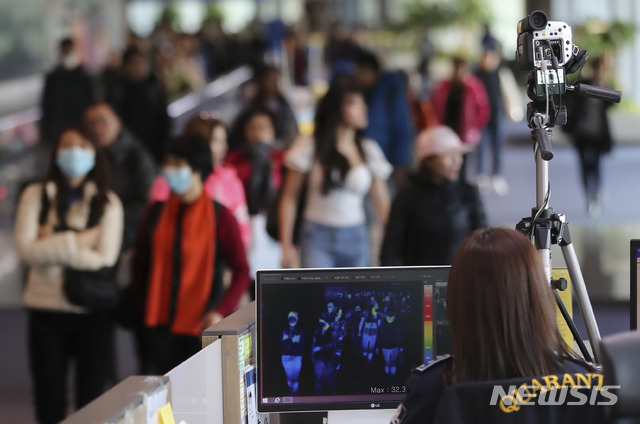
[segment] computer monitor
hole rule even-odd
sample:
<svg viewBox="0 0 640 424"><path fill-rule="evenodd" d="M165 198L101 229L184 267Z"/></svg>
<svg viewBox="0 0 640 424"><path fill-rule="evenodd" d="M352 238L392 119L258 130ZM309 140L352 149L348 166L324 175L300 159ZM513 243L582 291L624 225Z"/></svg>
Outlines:
<svg viewBox="0 0 640 424"><path fill-rule="evenodd" d="M630 330L638 330L640 327L640 317L638 313L638 307L640 303L640 295L638 289L638 279L640 276L640 239L631 239L630 242Z"/></svg>
<svg viewBox="0 0 640 424"><path fill-rule="evenodd" d="M412 368L452 351L452 341L446 314L446 290L449 267L386 267L370 268L302 269L261 271L257 272L257 332L258 408L259 412L284 412L395 409L406 394L405 384Z"/></svg>

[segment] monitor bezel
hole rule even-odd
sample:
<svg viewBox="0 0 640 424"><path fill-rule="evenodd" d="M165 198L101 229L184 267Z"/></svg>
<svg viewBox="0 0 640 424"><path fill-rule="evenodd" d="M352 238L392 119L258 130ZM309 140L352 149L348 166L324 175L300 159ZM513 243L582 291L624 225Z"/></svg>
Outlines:
<svg viewBox="0 0 640 424"><path fill-rule="evenodd" d="M256 341L257 399L258 413L285 413L331 411L370 410L396 409L403 396L395 400L388 400L346 401L322 403L293 403L265 404L261 403L263 389L260 381L259 360L263 355L262 346L261 322L262 318L260 311L261 299L260 283L262 274L302 273L319 272L340 272L377 271L392 272L396 270L417 270L440 269L450 269L450 265L442 265L438 266L408 266L386 267L353 267L331 268L303 268L259 270L256 273Z"/></svg>
<svg viewBox="0 0 640 424"><path fill-rule="evenodd" d="M638 289L637 284L638 280L638 250L640 247L640 239L631 239L630 242L630 330L638 330Z"/></svg>

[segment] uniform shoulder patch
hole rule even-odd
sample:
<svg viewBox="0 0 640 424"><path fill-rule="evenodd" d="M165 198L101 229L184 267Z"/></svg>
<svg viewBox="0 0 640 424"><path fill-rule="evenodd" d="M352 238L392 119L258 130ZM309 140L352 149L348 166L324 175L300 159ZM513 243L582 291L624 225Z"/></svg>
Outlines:
<svg viewBox="0 0 640 424"><path fill-rule="evenodd" d="M453 356L447 354L437 359L425 364L423 364L415 368L414 368L413 372L418 374L422 374L428 370L437 367L435 366L443 365L452 360L453 360Z"/></svg>

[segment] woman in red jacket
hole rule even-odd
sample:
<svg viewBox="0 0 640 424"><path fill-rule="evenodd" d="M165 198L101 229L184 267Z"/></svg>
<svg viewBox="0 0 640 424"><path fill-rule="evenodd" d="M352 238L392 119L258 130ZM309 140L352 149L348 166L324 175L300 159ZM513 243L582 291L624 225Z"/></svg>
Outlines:
<svg viewBox="0 0 640 424"><path fill-rule="evenodd" d="M445 125L453 129L458 135L463 143L475 147L480 141L483 130L490 118L490 107L485 89L481 81L471 73L466 59L459 57L453 59L453 72L451 78L441 81L431 94L431 102L441 125ZM466 155L461 172L462 179L466 177Z"/></svg>

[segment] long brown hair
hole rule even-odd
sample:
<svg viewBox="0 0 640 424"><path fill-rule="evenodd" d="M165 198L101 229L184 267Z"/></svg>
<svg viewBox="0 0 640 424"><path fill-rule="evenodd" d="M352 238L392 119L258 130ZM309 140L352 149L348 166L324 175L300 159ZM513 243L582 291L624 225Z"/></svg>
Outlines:
<svg viewBox="0 0 640 424"><path fill-rule="evenodd" d="M56 191L55 204L58 221L62 223L66 222L66 216L69 206L69 186L66 178L56 163L59 145L65 133L72 131L76 132L91 143L95 152L95 164L85 177L80 187L80 193L84 196L84 186L89 181L93 181L97 187L97 193L91 200L91 213L96 220L102 217L105 207L108 202L108 192L110 187L109 172L109 167L104 152L97 144L93 138L81 127L75 126L70 126L59 132L52 150L50 154L50 159L48 172L44 180L45 183L50 181L54 183L56 187Z"/></svg>
<svg viewBox="0 0 640 424"><path fill-rule="evenodd" d="M322 194L326 195L333 189L342 186L351 167L348 159L337 149L337 133L342 117L343 104L348 95L355 94L362 95L362 91L358 86L354 77L350 75L340 75L333 80L326 94L319 102L316 110L314 131L315 155L323 170ZM355 133L355 143L360 156L364 161L365 157L363 146L364 131L359 129Z"/></svg>
<svg viewBox="0 0 640 424"><path fill-rule="evenodd" d="M557 325L554 298L539 255L528 238L515 230L500 228L490 228L476 231L464 241L454 259L449 278L447 298L447 313L453 336L454 360L449 378L451 383L525 377L555 373L560 370L563 360L573 356L561 338Z"/></svg>

